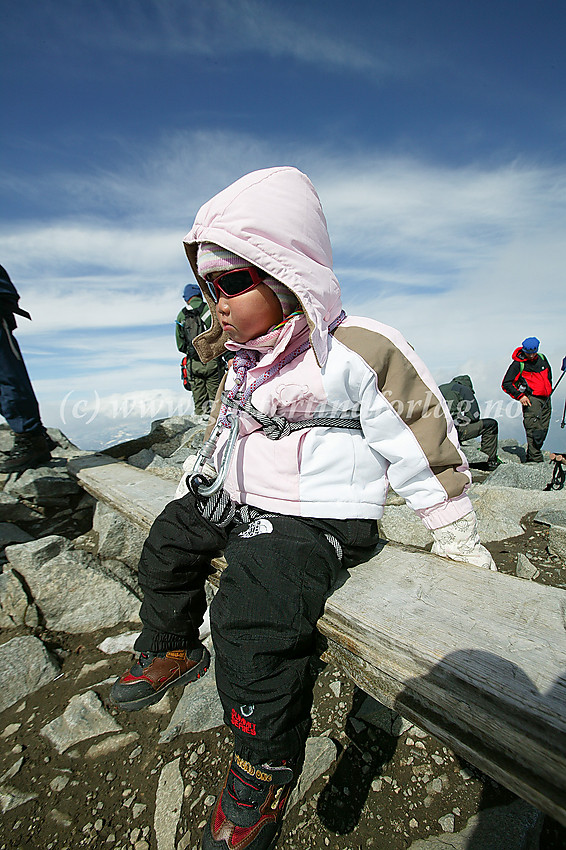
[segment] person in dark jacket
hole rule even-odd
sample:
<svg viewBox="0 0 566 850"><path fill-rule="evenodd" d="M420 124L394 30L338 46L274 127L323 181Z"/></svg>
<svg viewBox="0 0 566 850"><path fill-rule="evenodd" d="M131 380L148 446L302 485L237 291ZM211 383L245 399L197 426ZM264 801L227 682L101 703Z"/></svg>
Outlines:
<svg viewBox="0 0 566 850"><path fill-rule="evenodd" d="M12 333L17 326L16 315L31 319L31 314L19 307L19 296L6 270L0 265L0 412L14 433L14 446L9 456L0 461L0 472L7 473L18 472L47 463L51 457L50 450L55 445L46 432L41 420L38 403L18 344Z"/></svg>
<svg viewBox="0 0 566 850"><path fill-rule="evenodd" d="M544 458L541 449L546 437L550 423L551 413L552 374L550 364L544 355L539 353L539 340L535 337L529 337L513 352L512 361L502 381L502 389L513 398L519 401L523 407L523 421L527 439L527 453L526 462L543 462Z"/></svg>
<svg viewBox="0 0 566 850"><path fill-rule="evenodd" d="M222 358L215 359L203 365L192 343L194 337L210 328L212 320L208 305L204 302L200 289L196 284L186 284L182 295L187 305L179 313L176 320L176 342L178 350L185 354L184 365L186 369L187 382L184 386L192 392L196 415L201 415L210 411L225 370Z"/></svg>
<svg viewBox="0 0 566 850"><path fill-rule="evenodd" d="M471 378L467 375L453 377L451 382L438 386L445 399L456 428L460 442L473 439L481 435L481 451L488 455L487 467L490 471L496 469L501 463L497 456L498 446L498 424L496 420L491 418L481 418L479 406L475 395Z"/></svg>

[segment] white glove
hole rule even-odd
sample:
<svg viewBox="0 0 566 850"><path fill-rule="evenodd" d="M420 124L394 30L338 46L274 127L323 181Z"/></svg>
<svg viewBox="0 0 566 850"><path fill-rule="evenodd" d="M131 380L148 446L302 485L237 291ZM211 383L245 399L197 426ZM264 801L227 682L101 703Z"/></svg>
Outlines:
<svg viewBox="0 0 566 850"><path fill-rule="evenodd" d="M481 544L477 529L477 520L474 510L462 518L446 526L431 530L434 541L431 552L435 554L456 561L464 562L489 569L497 572L497 568L489 551Z"/></svg>

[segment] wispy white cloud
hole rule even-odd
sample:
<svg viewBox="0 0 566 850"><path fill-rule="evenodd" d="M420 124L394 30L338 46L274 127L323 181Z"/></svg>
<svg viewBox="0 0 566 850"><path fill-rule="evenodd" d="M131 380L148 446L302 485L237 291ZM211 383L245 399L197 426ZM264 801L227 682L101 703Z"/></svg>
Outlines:
<svg viewBox="0 0 566 850"><path fill-rule="evenodd" d="M74 50L84 46L123 55L180 55L201 56L218 63L249 52L268 58L291 59L328 70L357 72L379 81L394 75L404 77L431 61L424 49L395 47L383 37L377 21L368 22L362 31L352 26L352 16L329 16L323 2L281 4L273 0L141 0L123 0L119 3L108 0L92 0L86 5L66 0L44 0L36 5L33 23L49 35L42 49L56 49L72 36ZM29 14L24 7L11 13L10 27L13 38L25 39L29 32Z"/></svg>
<svg viewBox="0 0 566 850"><path fill-rule="evenodd" d="M181 243L200 203L248 170L284 162L295 163L309 173L321 196L329 223L337 270L348 309L398 326L421 354L440 382L463 372L474 373L479 399L501 398L499 384L513 348L527 335L538 335L550 360L558 367L565 353L561 319L566 246L564 241L566 169L515 161L497 166L440 167L418 159L289 148L252 137L203 132L166 137L158 149L136 151L137 166L90 176L57 174L63 185L80 184L84 197L98 195L97 210L77 221L64 214L47 222L5 227L0 237L0 253L35 320L31 325L21 323L20 336L25 345L52 350L51 362L63 370L76 354L76 328L92 343L91 359L85 358L83 375L100 387L101 394L130 392L132 373L143 380L135 389L176 385L178 364L172 341L172 324L180 305L180 291L190 274ZM46 400L61 397L61 387L46 383L42 373L39 390ZM149 342L139 330L162 326ZM131 334L103 333L110 328L130 328ZM104 217L104 209L121 210L117 219Z"/></svg>

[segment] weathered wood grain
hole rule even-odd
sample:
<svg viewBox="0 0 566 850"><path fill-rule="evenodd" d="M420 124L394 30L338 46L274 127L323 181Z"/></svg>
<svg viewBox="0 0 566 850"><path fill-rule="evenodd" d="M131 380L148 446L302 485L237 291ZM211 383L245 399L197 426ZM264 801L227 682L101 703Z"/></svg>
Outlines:
<svg viewBox="0 0 566 850"><path fill-rule="evenodd" d="M427 553L388 543L369 561L345 572L327 601L318 625L325 646L323 651L366 692L424 728L502 784L562 822L566 824L566 591L438 558ZM123 463L100 457L76 463L75 475L86 490L146 529L174 494L175 484ZM222 558L213 563L222 570Z"/></svg>

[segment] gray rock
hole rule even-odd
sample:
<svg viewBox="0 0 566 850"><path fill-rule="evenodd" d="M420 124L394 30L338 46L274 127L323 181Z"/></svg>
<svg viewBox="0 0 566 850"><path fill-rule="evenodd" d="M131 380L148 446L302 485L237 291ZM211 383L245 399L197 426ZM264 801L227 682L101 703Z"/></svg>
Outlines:
<svg viewBox="0 0 566 850"><path fill-rule="evenodd" d="M539 571L523 553L519 553L517 557L516 574L519 577L531 580L535 578L539 575Z"/></svg>
<svg viewBox="0 0 566 850"><path fill-rule="evenodd" d="M122 651L133 652L134 650L134 643L140 633L139 631L130 631L120 635L109 637L102 641L102 643L98 645L98 649L106 654L115 654Z"/></svg>
<svg viewBox="0 0 566 850"><path fill-rule="evenodd" d="M525 462L526 458L526 446L520 446L516 440L512 439L504 439L498 443L498 455L500 459L507 463L511 463L520 464Z"/></svg>
<svg viewBox="0 0 566 850"><path fill-rule="evenodd" d="M185 439L185 435L190 434L196 430L204 431L204 424L199 423L198 418L177 416L166 419L155 420L151 425L150 433L141 437L118 444L105 449L103 453L118 458L128 458L144 449L152 448L157 444L168 444L174 440L172 451Z"/></svg>
<svg viewBox="0 0 566 850"><path fill-rule="evenodd" d="M33 536L20 528L15 524L11 522L0 522L0 549L1 549L10 544L27 542L33 539Z"/></svg>
<svg viewBox="0 0 566 850"><path fill-rule="evenodd" d="M170 480L178 481L180 479L182 472L182 464L173 463L170 457L166 459L156 454L150 464L148 465L147 470L160 477ZM189 453L187 450L187 456Z"/></svg>
<svg viewBox="0 0 566 850"><path fill-rule="evenodd" d="M512 464L503 464L488 476L485 482L485 486L508 487L518 488L528 490L544 490L545 486L549 483L552 477L552 470L549 465L545 463Z"/></svg>
<svg viewBox="0 0 566 850"><path fill-rule="evenodd" d="M549 508L538 511L534 517L534 521L551 526L556 525L566 529L566 492L563 497L564 503L564 508Z"/></svg>
<svg viewBox="0 0 566 850"><path fill-rule="evenodd" d="M92 760L96 760L100 758L104 758L111 754L136 741L139 739L139 734L135 732L131 732L112 735L89 747L85 754L85 758Z"/></svg>
<svg viewBox="0 0 566 850"><path fill-rule="evenodd" d="M42 467L35 469L28 469L16 477L12 477L5 487L4 492L15 497L29 501L35 506L50 507L60 505L64 508L69 507L69 497L78 497L82 495L82 490L76 481L64 470L47 467Z"/></svg>
<svg viewBox="0 0 566 850"><path fill-rule="evenodd" d="M43 519L42 514L19 500L17 497L10 494L2 490L0 493L0 522L24 523L37 521Z"/></svg>
<svg viewBox="0 0 566 850"><path fill-rule="evenodd" d="M49 740L59 754L63 753L72 746L82 741L112 732L122 732L121 728L104 708L100 700L94 691L89 690L84 693L72 697L64 713L47 724L40 730L40 734Z"/></svg>
<svg viewBox="0 0 566 850"><path fill-rule="evenodd" d="M93 520L93 529L98 535L98 553L101 559L114 559L122 561L133 569L137 569L140 555L147 534L120 514L102 502L97 502Z"/></svg>
<svg viewBox="0 0 566 850"><path fill-rule="evenodd" d="M159 739L159 743L168 743L180 735L189 732L201 732L223 725L223 709L217 692L214 671L214 659L212 659L210 668L204 677L186 686L167 727L162 733Z"/></svg>
<svg viewBox="0 0 566 850"><path fill-rule="evenodd" d="M393 505L385 508L383 517L379 522L380 535L386 539L399 543L424 547L432 542L432 536L420 519L407 505Z"/></svg>
<svg viewBox="0 0 566 850"><path fill-rule="evenodd" d="M483 452L472 442L461 443L461 448L470 464L485 463L488 459L488 455Z"/></svg>
<svg viewBox="0 0 566 850"><path fill-rule="evenodd" d="M552 525L549 531L548 543L550 552L562 560L561 561L566 562L566 528L556 525Z"/></svg>
<svg viewBox="0 0 566 850"><path fill-rule="evenodd" d="M483 810L469 819L464 829L460 833L442 835L418 840L410 845L409 850L466 850L473 848L486 850L539 850L539 838L545 816L536 808L520 799L507 806Z"/></svg>
<svg viewBox="0 0 566 850"><path fill-rule="evenodd" d="M142 450L128 457L128 463L138 468L145 469L149 466L155 455L154 451L150 449L142 449Z"/></svg>
<svg viewBox="0 0 566 850"><path fill-rule="evenodd" d="M367 695L355 713L356 718L376 727L384 731L389 735L398 737L405 733L412 726L411 722L405 719L395 711L383 705L376 700Z"/></svg>
<svg viewBox="0 0 566 850"><path fill-rule="evenodd" d="M139 600L130 592L115 581L97 572L99 564L96 558L88 552L75 550L70 542L59 536L51 536L23 544L7 547L6 554L11 567L17 571L25 580L33 599L40 611L46 627L58 631L65 631L73 634L92 631L124 622L136 622L139 618Z"/></svg>
<svg viewBox="0 0 566 850"><path fill-rule="evenodd" d="M335 743L328 737L307 738L304 765L299 780L292 792L289 799L288 810L292 809L305 795L317 779L329 770L336 758L337 749Z"/></svg>
<svg viewBox="0 0 566 850"><path fill-rule="evenodd" d="M36 627L39 623L39 616L35 604L29 600L26 591L17 575L11 570L6 570L0 576L0 628L11 629L19 626Z"/></svg>
<svg viewBox="0 0 566 850"><path fill-rule="evenodd" d="M165 765L161 771L156 794L154 824L157 850L175 850L176 844L175 839L180 816L183 799L184 785L180 769L180 759L176 758L175 760Z"/></svg>
<svg viewBox="0 0 566 850"><path fill-rule="evenodd" d="M118 582L141 601L143 595L138 582L137 574L137 570L120 560L114 559L99 560L99 565L97 569L100 573Z"/></svg>
<svg viewBox="0 0 566 850"><path fill-rule="evenodd" d="M0 691L0 711L2 711L55 679L61 669L58 662L50 655L41 641L33 636L23 636L14 638L0 646L0 680L2 684ZM18 676L13 675L13 670L18 670Z"/></svg>
<svg viewBox="0 0 566 850"><path fill-rule="evenodd" d="M37 799L38 795L33 793L23 792L9 786L2 786L0 789L0 811L4 813L28 802L32 800Z"/></svg>
<svg viewBox="0 0 566 850"><path fill-rule="evenodd" d="M547 508L558 508L565 503L565 497L555 491L529 490L511 487L498 487L491 485L491 475L484 483L471 485L469 494L478 519L479 535L482 541L493 541L521 535L524 531L520 523L521 518L528 513ZM494 475L503 467L499 467Z"/></svg>

